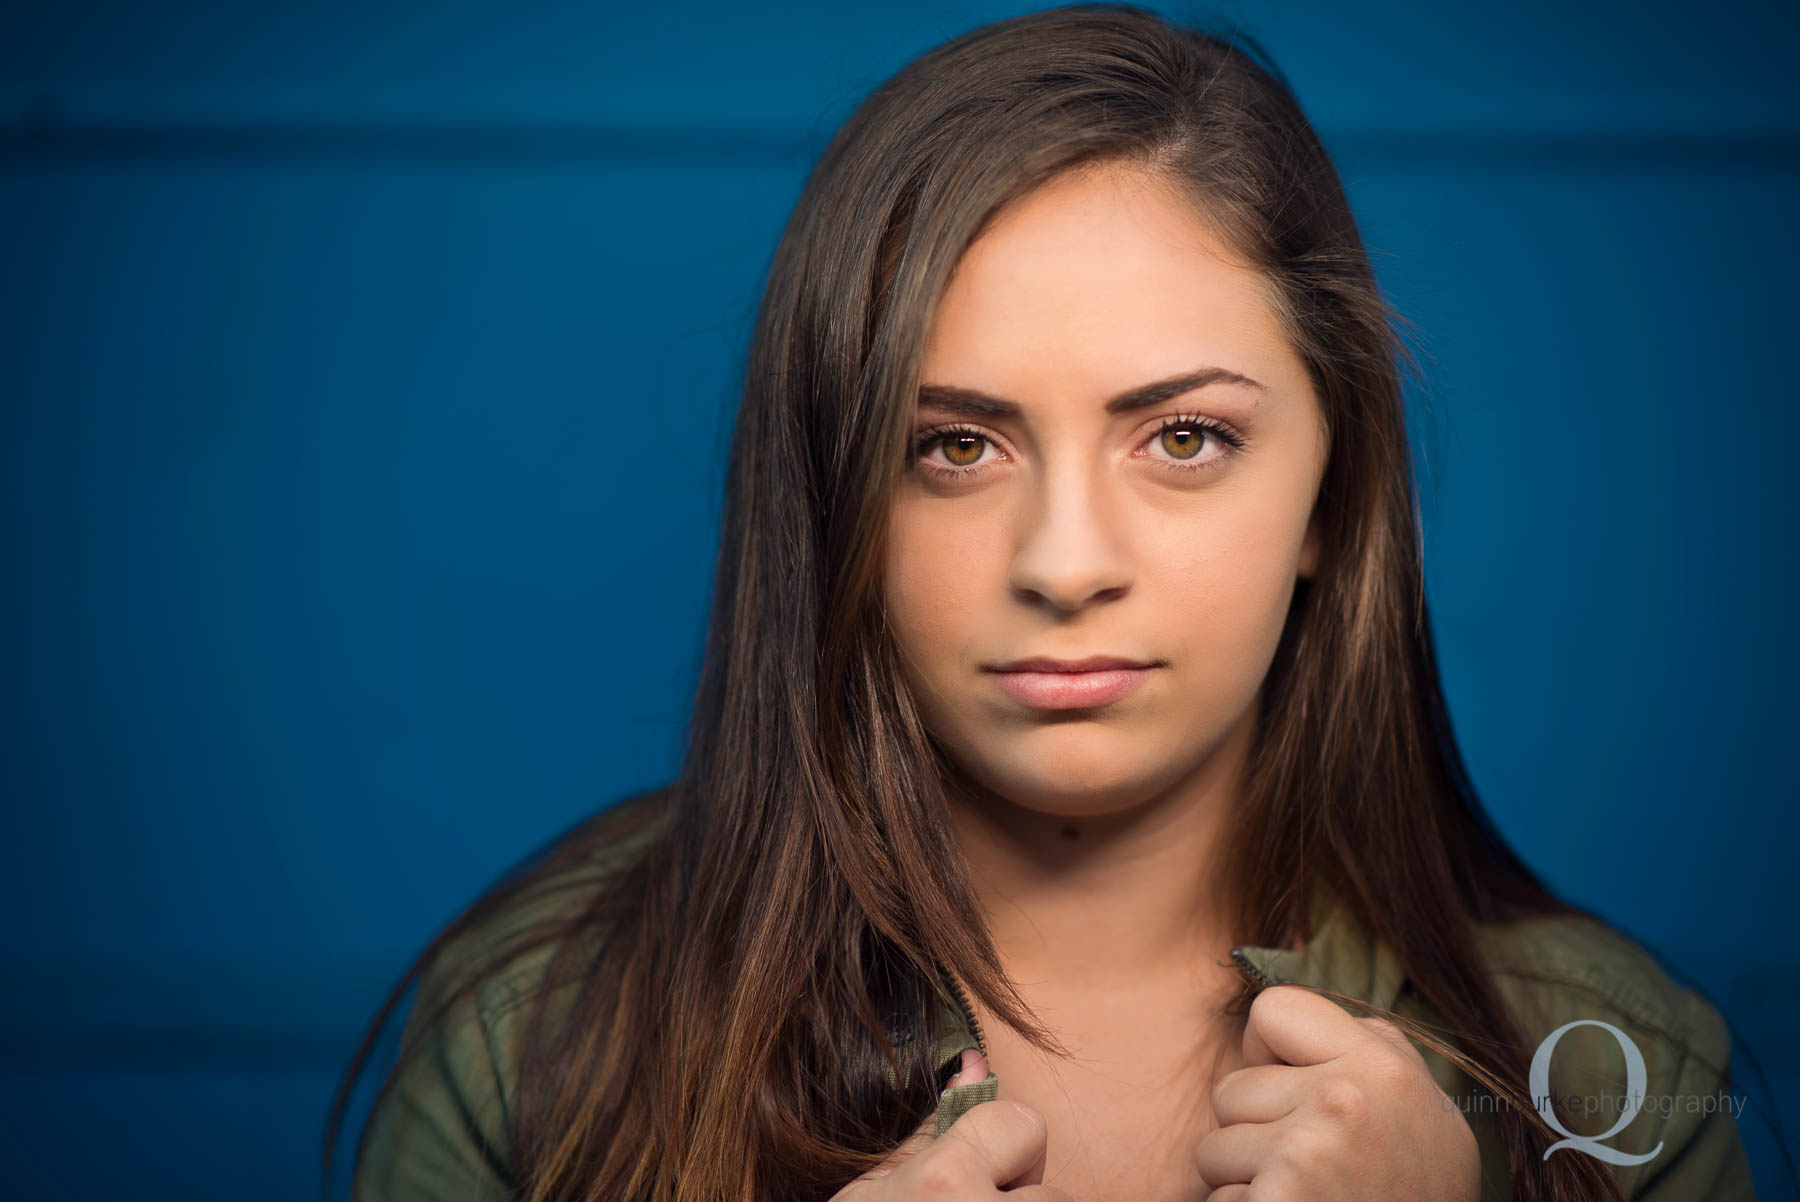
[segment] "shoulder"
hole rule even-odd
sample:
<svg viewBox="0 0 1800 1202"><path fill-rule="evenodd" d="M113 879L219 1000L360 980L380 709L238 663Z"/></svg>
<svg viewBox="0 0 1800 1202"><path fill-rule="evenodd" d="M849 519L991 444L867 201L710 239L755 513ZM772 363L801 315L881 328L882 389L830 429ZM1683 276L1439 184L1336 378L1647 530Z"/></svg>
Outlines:
<svg viewBox="0 0 1800 1202"><path fill-rule="evenodd" d="M1563 1024L1588 1019L1620 1025L1642 1044L1671 1057L1691 1056L1703 1061L1709 1069L1723 1076L1729 1065L1729 1034L1720 1012L1697 990L1677 983L1654 956L1634 938L1594 917L1578 913L1535 916L1477 928L1484 962L1521 1021L1541 1039Z"/></svg>
<svg viewBox="0 0 1800 1202"><path fill-rule="evenodd" d="M1551 1108L1576 1140L1568 1154L1616 1155L1614 1172L1630 1198L1749 1197L1749 1177L1730 1093L1731 1036L1721 1012L1701 991L1676 982L1653 955L1633 938L1591 915L1574 913L1535 916L1477 928L1482 958L1516 1020L1532 1072L1532 1093L1540 1114Z"/></svg>
<svg viewBox="0 0 1800 1202"><path fill-rule="evenodd" d="M580 978L577 970L564 980L551 977L558 953L599 889L643 854L661 828L669 791L667 787L632 796L605 809L559 839L536 868L519 877L525 887L485 894L441 933L437 951L421 963L417 990L401 1036L399 1058L366 1123L354 1173L353 1202L418 1202L450 1196L477 1202L512 1197L511 1117L515 1110L526 1002L557 1003ZM584 967L579 953L569 961L573 969ZM603 932L588 930L582 936L603 939Z"/></svg>
<svg viewBox="0 0 1800 1202"><path fill-rule="evenodd" d="M517 888L499 887L470 906L464 928L446 940L427 968L419 992L450 987L457 978L488 970L476 994L476 1009L483 1018L498 1017L552 984L544 975L573 922L586 916L597 893L638 860L663 827L670 790L667 786L630 796L597 812L560 837L536 864L516 874ZM583 939L596 940L605 937L600 915L594 928L582 930Z"/></svg>

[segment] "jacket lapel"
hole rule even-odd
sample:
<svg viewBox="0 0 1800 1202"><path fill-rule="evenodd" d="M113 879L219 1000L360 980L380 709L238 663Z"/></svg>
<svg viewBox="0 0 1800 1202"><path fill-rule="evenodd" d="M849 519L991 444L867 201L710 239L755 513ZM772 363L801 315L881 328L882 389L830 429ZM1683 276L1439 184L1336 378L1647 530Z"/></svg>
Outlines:
<svg viewBox="0 0 1800 1202"><path fill-rule="evenodd" d="M1384 1010L1391 1010L1405 980L1398 955L1386 942L1376 939L1356 916L1352 907L1320 883L1313 888L1310 911L1318 918L1311 926L1312 936L1299 949L1246 945L1233 949L1232 956L1247 978L1258 984L1297 983L1330 989L1368 1002Z"/></svg>

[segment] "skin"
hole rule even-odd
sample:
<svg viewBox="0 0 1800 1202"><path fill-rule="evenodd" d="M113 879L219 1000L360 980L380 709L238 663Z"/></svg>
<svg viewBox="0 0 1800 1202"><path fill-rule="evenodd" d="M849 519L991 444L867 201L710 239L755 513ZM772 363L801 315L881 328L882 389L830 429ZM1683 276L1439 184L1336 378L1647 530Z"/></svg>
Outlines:
<svg viewBox="0 0 1800 1202"><path fill-rule="evenodd" d="M923 385L971 390L1014 403L1016 414L968 417L921 396L914 443L886 531L883 601L911 692L927 725L967 779L953 795L953 820L1005 969L1056 1030L1092 1035L1130 1009L1137 1044L1173 1048L1186 1015L1173 1000L1228 990L1230 933L1208 884L1223 822L1239 805L1259 698L1297 581L1316 572L1320 548L1313 514L1329 438L1305 365L1278 325L1264 280L1208 230L1190 198L1137 168L1110 164L1060 175L1001 212L961 260L935 312L920 373ZM1205 1139L1153 1164L1156 1180L1134 1196L1184 1197L1255 1177L1269 1198L1356 1197L1343 1183L1376 1182L1392 1196L1472 1199L1472 1134L1445 1155L1446 1113L1423 1062L1407 1043L1312 995L1265 1005L1225 1061L1244 1066L1200 1087L1221 1116ZM1155 662L1136 691L1109 705L1053 712L1022 706L999 688L991 667L1031 655L1076 659L1104 653ZM1205 367L1223 367L1257 383L1214 382L1128 412L1107 412L1110 397ZM1059 1163L1055 1115L1044 1182L1093 1199L1108 1176ZM995 1067L1009 1083L1034 1072L994 1028ZM1129 1152L1088 1149L1084 1162L1115 1170ZM1105 1081L1081 1079L1071 1116ZM1120 1096L1164 1085L1141 1078ZM1239 445L1194 421L1221 423Z"/></svg>

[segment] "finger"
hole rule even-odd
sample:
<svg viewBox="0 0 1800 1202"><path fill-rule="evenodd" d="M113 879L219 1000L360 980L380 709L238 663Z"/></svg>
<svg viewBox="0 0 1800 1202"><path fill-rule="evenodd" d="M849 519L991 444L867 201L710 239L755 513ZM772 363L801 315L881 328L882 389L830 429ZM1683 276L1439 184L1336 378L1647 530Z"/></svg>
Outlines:
<svg viewBox="0 0 1800 1202"><path fill-rule="evenodd" d="M874 1180L887 1175L919 1153L936 1138L937 1117L934 1110L917 1129L897 1146L880 1165L864 1174L862 1179ZM944 1088L949 1089L964 1084L985 1079L989 1071L985 1060L976 1048L965 1048L961 1054L961 1066Z"/></svg>
<svg viewBox="0 0 1800 1202"><path fill-rule="evenodd" d="M1374 1017L1360 1017L1356 1020L1363 1028L1365 1032L1377 1036L1408 1056L1418 1056L1417 1050L1405 1033L1398 1025L1390 1020Z"/></svg>
<svg viewBox="0 0 1800 1202"><path fill-rule="evenodd" d="M1033 1184L1006 1190L1008 1197L1022 1199L1026 1202L1073 1202L1073 1196L1066 1191L1056 1187L1040 1184Z"/></svg>
<svg viewBox="0 0 1800 1202"><path fill-rule="evenodd" d="M928 1123L920 1127L894 1148L880 1164L861 1175L857 1181L873 1181L887 1176L904 1165L928 1146L935 1136L934 1126Z"/></svg>
<svg viewBox="0 0 1800 1202"><path fill-rule="evenodd" d="M1220 1128L1239 1123L1272 1122L1285 1116L1300 1107L1305 1080L1302 1070L1293 1066L1277 1064L1238 1069L1224 1075L1213 1090L1212 1103L1215 1122Z"/></svg>
<svg viewBox="0 0 1800 1202"><path fill-rule="evenodd" d="M1273 1127L1268 1123L1242 1123L1215 1129L1202 1139L1195 1152L1195 1160L1201 1176L1208 1187L1215 1189L1235 1183L1249 1184L1267 1159L1268 1142Z"/></svg>
<svg viewBox="0 0 1800 1202"><path fill-rule="evenodd" d="M1047 1144L1047 1124L1041 1112L1027 1105L1002 1098L973 1106L940 1135L925 1155L973 1157L977 1177L997 1187L1042 1184Z"/></svg>
<svg viewBox="0 0 1800 1202"><path fill-rule="evenodd" d="M961 1063L957 1072L943 1088L948 1089L961 1085L985 1080L989 1072L988 1064L981 1052L976 1047L967 1047L961 1053Z"/></svg>
<svg viewBox="0 0 1800 1202"><path fill-rule="evenodd" d="M1009 1199L1020 1199L1024 1202L1073 1202L1073 1197L1068 1192L1052 1186L1041 1184L1032 1184L1006 1190Z"/></svg>
<svg viewBox="0 0 1800 1202"><path fill-rule="evenodd" d="M1242 1043L1246 1066L1276 1063L1303 1066L1318 1064L1334 1059L1366 1038L1358 1021L1334 1001L1297 986L1279 985L1264 988L1252 1002Z"/></svg>

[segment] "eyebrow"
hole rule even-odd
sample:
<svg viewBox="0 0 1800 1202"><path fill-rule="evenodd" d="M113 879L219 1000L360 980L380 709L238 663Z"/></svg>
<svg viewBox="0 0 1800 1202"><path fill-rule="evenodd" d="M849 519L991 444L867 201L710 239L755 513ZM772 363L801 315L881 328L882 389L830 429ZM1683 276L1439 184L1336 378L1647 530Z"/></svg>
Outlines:
<svg viewBox="0 0 1800 1202"><path fill-rule="evenodd" d="M1110 415L1124 413L1165 401L1205 386L1220 383L1238 384L1266 393L1266 386L1254 379L1223 367L1210 366L1132 388L1107 401L1103 409ZM1016 402L971 389L952 386L927 384L920 387L918 402L965 416L979 418L1013 418L1021 415L1022 407Z"/></svg>

